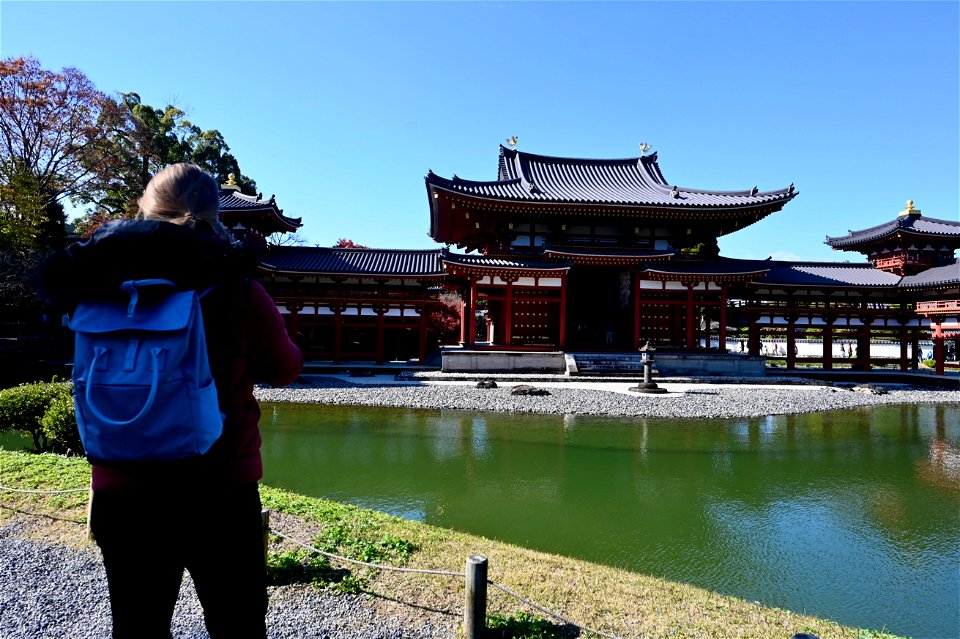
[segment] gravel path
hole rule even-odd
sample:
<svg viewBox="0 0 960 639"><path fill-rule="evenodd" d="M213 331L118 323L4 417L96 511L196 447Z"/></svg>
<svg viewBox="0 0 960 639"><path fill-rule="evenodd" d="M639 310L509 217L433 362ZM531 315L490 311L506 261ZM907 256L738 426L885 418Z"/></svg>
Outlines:
<svg viewBox="0 0 960 639"><path fill-rule="evenodd" d="M937 390L877 385L885 393L857 392L848 387L801 385L737 385L666 383L667 395L641 395L627 390L637 382L579 383L536 381L525 382L548 391L548 396L514 396L509 390L518 382L504 382L494 389L477 389L474 382L410 382L383 376L353 380L340 377L321 377L283 389L259 388L256 394L261 401L296 402L382 406L650 417L740 417L828 410L874 404L943 402L960 402L960 390ZM0 527L0 636L4 639L66 638L109 638L110 618L105 578L96 547L74 550L25 539L25 527L35 524L23 520ZM377 612L372 597L323 594L306 585L272 588L268 624L270 638L386 639L455 637L456 615L411 609L397 616ZM199 604L188 575L184 582L174 619L174 638L207 638Z"/></svg>
<svg viewBox="0 0 960 639"><path fill-rule="evenodd" d="M111 624L106 578L95 546L79 550L50 545L23 538L29 522L19 522L0 527L0 637L7 639L69 638L74 639L109 639ZM447 615L417 611L414 624L409 618L389 617L374 611L370 597L363 595L338 595L322 593L310 586L285 586L270 589L270 605L267 618L268 636L272 639L429 639L454 637L457 619ZM175 611L172 632L175 639L208 638L203 622L202 611L191 581L187 574Z"/></svg>

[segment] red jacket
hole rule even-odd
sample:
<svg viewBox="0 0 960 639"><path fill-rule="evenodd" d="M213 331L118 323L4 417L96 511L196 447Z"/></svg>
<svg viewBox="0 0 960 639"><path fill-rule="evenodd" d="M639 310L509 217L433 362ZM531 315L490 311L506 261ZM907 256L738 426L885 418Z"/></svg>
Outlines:
<svg viewBox="0 0 960 639"><path fill-rule="evenodd" d="M220 410L225 416L223 433L207 454L190 460L167 462L142 462L93 467L93 490L105 490L140 486L151 483L193 485L199 482L233 485L258 481L262 476L259 422L260 408L252 393L255 382L281 386L293 382L302 370L303 355L287 334L284 322L272 300L260 284L244 276L242 262L229 247L189 229L164 222L129 221L103 226L90 241L73 247L46 265L41 280L51 298L70 308L79 297L94 296L115 288L120 280L162 276L190 288L214 287L201 301L211 370L218 392Z"/></svg>

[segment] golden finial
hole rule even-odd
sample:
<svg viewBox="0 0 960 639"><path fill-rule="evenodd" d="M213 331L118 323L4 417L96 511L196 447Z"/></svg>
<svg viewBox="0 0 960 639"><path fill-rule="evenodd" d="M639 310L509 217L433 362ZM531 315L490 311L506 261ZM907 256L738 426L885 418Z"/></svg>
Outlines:
<svg viewBox="0 0 960 639"><path fill-rule="evenodd" d="M919 209L915 209L913 200L907 200L906 205L906 209L900 212L899 216L916 215L920 215L921 211Z"/></svg>
<svg viewBox="0 0 960 639"><path fill-rule="evenodd" d="M639 145L641 151L641 155L642 157L645 153L645 152L651 148L647 143L643 142L642 141Z"/></svg>
<svg viewBox="0 0 960 639"><path fill-rule="evenodd" d="M236 177L234 173L229 173L227 177L226 183L220 185L221 191L240 191L240 188L236 181Z"/></svg>
<svg viewBox="0 0 960 639"><path fill-rule="evenodd" d="M512 136L506 140L509 146L514 149L516 148L518 141L518 136L514 135L515 136Z"/></svg>

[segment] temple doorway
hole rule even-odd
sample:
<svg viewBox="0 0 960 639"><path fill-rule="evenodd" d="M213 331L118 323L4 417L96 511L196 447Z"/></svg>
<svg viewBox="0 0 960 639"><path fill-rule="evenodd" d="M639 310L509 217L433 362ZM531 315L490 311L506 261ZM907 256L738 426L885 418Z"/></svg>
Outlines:
<svg viewBox="0 0 960 639"><path fill-rule="evenodd" d="M633 340L632 329L632 308L629 272L614 268L592 267L582 267L569 272L567 280L567 301L566 306L567 346L569 350L588 350L595 351L632 349Z"/></svg>

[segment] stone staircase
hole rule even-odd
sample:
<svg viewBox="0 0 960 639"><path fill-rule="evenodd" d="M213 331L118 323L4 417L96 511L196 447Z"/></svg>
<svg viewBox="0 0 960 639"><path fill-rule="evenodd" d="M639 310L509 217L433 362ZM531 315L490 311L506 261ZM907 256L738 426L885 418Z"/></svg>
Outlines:
<svg viewBox="0 0 960 639"><path fill-rule="evenodd" d="M643 373L642 355L638 352L574 352L566 354L574 359L576 371L570 370L571 374L583 376L619 376L642 377ZM654 364L654 372L656 372L656 364Z"/></svg>

